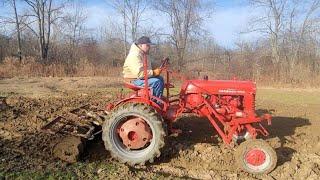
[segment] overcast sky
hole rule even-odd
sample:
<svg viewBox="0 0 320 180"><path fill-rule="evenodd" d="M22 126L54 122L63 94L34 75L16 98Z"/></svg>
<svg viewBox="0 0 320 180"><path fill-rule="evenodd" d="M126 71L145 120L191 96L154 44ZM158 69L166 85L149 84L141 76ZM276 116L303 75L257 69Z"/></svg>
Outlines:
<svg viewBox="0 0 320 180"><path fill-rule="evenodd" d="M210 19L204 24L204 28L211 33L214 38L216 42L223 46L231 48L234 47L234 43L240 39L251 39L256 35L243 35L239 36L239 32L243 31L246 27L249 19L255 12L252 11L248 5L245 0L215 0L215 7L214 12L211 19ZM87 26L90 28L95 28L102 25L111 17L114 19L116 19L118 15L107 5L106 0L89 0L87 1L83 1L86 7L85 9L88 14ZM1 6L0 15L6 13L6 10ZM159 15L150 13L153 18ZM156 22L156 24L162 24L165 22Z"/></svg>

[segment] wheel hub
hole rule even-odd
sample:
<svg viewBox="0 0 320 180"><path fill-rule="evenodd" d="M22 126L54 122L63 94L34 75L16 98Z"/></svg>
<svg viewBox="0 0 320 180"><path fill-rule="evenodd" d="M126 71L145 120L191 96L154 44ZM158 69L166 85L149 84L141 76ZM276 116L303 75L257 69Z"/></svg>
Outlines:
<svg viewBox="0 0 320 180"><path fill-rule="evenodd" d="M139 118L134 118L129 120L122 124L118 130L119 135L122 140L123 143L127 148L132 149L139 149L144 147L152 138L152 132L149 126L143 119Z"/></svg>
<svg viewBox="0 0 320 180"><path fill-rule="evenodd" d="M248 151L245 157L245 160L250 164L254 166L259 166L266 162L266 156L265 152L259 149L253 149Z"/></svg>

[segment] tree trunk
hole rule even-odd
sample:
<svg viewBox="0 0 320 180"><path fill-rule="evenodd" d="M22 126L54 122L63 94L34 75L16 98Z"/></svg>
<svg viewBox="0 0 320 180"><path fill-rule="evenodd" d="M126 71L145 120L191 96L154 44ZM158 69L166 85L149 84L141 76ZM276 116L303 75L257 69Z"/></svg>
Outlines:
<svg viewBox="0 0 320 180"><path fill-rule="evenodd" d="M127 38L127 28L126 17L125 2L124 0L123 9L123 17L124 33L124 40L123 44L124 48L124 59L126 58L127 54L127 44L126 46Z"/></svg>
<svg viewBox="0 0 320 180"><path fill-rule="evenodd" d="M21 44L21 39L20 28L20 24L17 12L16 4L16 0L12 0L14 10L15 18L16 27L17 33L18 49L18 55L20 63L21 63L22 59Z"/></svg>

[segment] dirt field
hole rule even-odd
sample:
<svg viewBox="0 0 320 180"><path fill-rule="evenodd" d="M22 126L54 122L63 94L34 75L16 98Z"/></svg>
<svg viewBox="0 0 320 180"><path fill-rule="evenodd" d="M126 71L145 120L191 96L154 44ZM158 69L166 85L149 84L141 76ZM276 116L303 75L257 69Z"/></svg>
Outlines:
<svg viewBox="0 0 320 180"><path fill-rule="evenodd" d="M51 155L53 146L62 137L58 135L50 135L39 132L39 128L56 116L83 104L88 103L103 107L109 101L113 98L120 86L120 79L96 78L24 78L4 79L0 80L0 96L6 99L7 105L1 104L0 98L0 179L5 178L9 179L20 178L74 178L98 178L137 179L141 178L154 179L176 178L189 179L320 179L320 89L286 89L264 88L258 86L257 103L258 112L267 111L273 111L273 124L269 129L272 135L267 139L276 150L278 157L278 163L276 169L268 175L258 176L251 175L237 170L233 156L234 150L228 148L222 144L221 140L210 125L208 121L194 117L183 117L175 124L184 131L177 137L168 137L160 158L155 163L144 166L130 167L112 160L99 137L89 142L81 161L74 164L67 164L56 159Z"/></svg>

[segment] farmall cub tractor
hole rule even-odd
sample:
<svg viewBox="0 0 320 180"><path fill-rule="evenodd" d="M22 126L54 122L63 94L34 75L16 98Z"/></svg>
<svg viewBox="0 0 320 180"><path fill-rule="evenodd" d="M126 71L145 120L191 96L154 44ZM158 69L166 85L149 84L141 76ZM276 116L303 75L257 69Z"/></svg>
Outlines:
<svg viewBox="0 0 320 180"><path fill-rule="evenodd" d="M105 109L99 109L95 106L91 107L88 103L65 114L57 117L42 127L42 131L53 134L57 133L70 135L53 147L53 155L61 159L70 163L75 162L83 150L83 140L90 140L102 132L102 137L106 149L110 151L111 155L122 162L132 165L141 164L148 162L152 163L154 159L160 156L161 150L164 146L164 139L168 134L177 133L177 130L172 128L172 123L183 113L192 113L207 118L222 139L224 143L236 149L235 159L242 170L255 174L265 174L270 172L275 168L277 161L277 157L275 151L269 144L262 140L256 138L259 136L268 136L268 132L262 124L264 121L271 125L271 116L266 114L258 118L255 113L255 100L256 88L254 83L249 81L241 81L231 80L227 81L217 80L213 81L206 78L202 80L183 80L180 93L174 96L170 96L170 88L175 87L170 82L170 76L175 75L175 73L169 70L168 58L164 59L160 67L166 76L165 89L166 87L166 96L161 99L153 96L152 89L148 88L147 73L147 58L144 54L143 66L144 66L145 87L138 87L126 82L124 86L134 91L125 98L121 95L120 99L107 105Z"/></svg>
<svg viewBox="0 0 320 180"><path fill-rule="evenodd" d="M169 90L174 87L170 82L170 76L173 72L169 70L168 58L164 59L160 67L166 76L165 89L166 87L166 96L160 99L156 97L152 96L152 89L148 88L147 73L147 58L144 54L144 71L145 87L138 87L126 82L125 87L135 91L126 98L123 98L113 103L107 105L108 114L102 126L102 136L106 149L109 150L112 156L122 162L132 165L137 164L152 163L161 153L161 149L164 145L164 140L165 136L171 133L175 133L175 129L172 128L172 123L183 113L192 113L202 117L206 117L220 136L224 143L232 147L236 144L236 150L235 159L242 170L255 174L265 174L270 172L275 168L277 161L277 157L273 148L266 142L257 138L259 135L266 136L270 133L260 124L265 120L270 126L271 122L271 116L266 114L258 118L255 112L255 102L256 88L254 83L250 81L223 80L208 80L208 77L201 80L185 80L182 84L181 89L179 94L175 96L170 96Z"/></svg>

